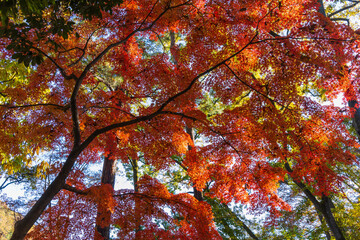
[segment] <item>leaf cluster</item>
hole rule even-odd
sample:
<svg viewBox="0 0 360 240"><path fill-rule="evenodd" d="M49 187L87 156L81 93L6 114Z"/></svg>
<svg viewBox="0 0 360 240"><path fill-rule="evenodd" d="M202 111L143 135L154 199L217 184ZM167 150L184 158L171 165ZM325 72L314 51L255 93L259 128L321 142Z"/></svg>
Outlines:
<svg viewBox="0 0 360 240"><path fill-rule="evenodd" d="M1 22L0 31L0 38L8 38L11 42L7 45L7 49L13 53L12 58L17 59L19 63L24 63L25 66L33 65L34 66L40 64L43 60L44 56L40 53L34 50L38 42L45 40L51 41L52 36L59 36L66 40L74 29L74 25L76 21L90 20L94 18L101 18L104 12L111 12L112 8L117 5L122 3L122 1L112 1L84 0L76 1L46 0L25 0L7 0L0 3ZM35 39L28 42L27 37L35 33ZM60 46L52 41L56 49Z"/></svg>

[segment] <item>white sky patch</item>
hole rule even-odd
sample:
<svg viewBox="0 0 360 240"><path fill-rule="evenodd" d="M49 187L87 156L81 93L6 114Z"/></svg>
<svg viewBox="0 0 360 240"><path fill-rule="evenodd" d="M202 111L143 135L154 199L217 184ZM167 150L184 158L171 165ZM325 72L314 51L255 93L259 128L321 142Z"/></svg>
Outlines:
<svg viewBox="0 0 360 240"><path fill-rule="evenodd" d="M134 188L133 184L129 181L127 179L125 175L125 170L122 164L118 164L117 174L116 174L114 190L127 189L132 189Z"/></svg>
<svg viewBox="0 0 360 240"><path fill-rule="evenodd" d="M18 197L23 197L25 194L24 185L22 184L11 184L2 190L0 192L1 195L6 195L6 196L11 198L14 199L14 200L20 198ZM5 179L3 178L1 178L0 180L1 184Z"/></svg>

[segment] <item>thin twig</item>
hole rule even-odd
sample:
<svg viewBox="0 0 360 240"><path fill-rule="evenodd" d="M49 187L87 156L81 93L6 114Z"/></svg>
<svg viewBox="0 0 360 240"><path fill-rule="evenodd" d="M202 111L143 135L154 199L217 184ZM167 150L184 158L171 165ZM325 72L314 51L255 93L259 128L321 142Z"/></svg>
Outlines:
<svg viewBox="0 0 360 240"><path fill-rule="evenodd" d="M59 108L65 111L69 109L71 107L68 105L64 105L66 106L56 104L48 103L38 103L36 104L31 104L21 105L17 105L1 104L0 107L2 107L11 109L20 108L27 108L31 107L46 106L50 106L54 107Z"/></svg>

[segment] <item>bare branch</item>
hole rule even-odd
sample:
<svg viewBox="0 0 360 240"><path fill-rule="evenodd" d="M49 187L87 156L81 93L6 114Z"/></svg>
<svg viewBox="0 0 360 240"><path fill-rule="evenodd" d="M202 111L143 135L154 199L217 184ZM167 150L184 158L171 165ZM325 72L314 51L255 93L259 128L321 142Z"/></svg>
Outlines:
<svg viewBox="0 0 360 240"><path fill-rule="evenodd" d="M173 158L171 159L180 166L183 170L187 171L188 170L188 166L187 168L184 164L181 164L183 163Z"/></svg>
<svg viewBox="0 0 360 240"><path fill-rule="evenodd" d="M159 1L160 0L157 0L154 4L151 9L147 15L141 23L139 27L140 29L144 24L145 22L149 17L153 11L155 7Z"/></svg>
<svg viewBox="0 0 360 240"><path fill-rule="evenodd" d="M63 189L67 190L74 193L82 195L86 195L88 194L87 192L77 188L69 185L67 184L66 183L63 187Z"/></svg>
<svg viewBox="0 0 360 240"><path fill-rule="evenodd" d="M66 106L56 104L48 103L39 103L35 104L31 104L21 105L17 105L1 104L0 107L8 108L11 109L22 108L26 108L42 106L49 106L53 107L58 108L64 111L68 110L71 107L68 105L64 105Z"/></svg>
<svg viewBox="0 0 360 240"><path fill-rule="evenodd" d="M14 183L18 183L22 181L19 179L14 178L10 176L7 176L2 184L1 183L0 190L6 189L5 188L8 186ZM10 180L12 179L13 181Z"/></svg>
<svg viewBox="0 0 360 240"><path fill-rule="evenodd" d="M156 32L155 31L151 31L157 36L157 38L160 42L163 48L164 53L166 51L166 47L163 42L160 35Z"/></svg>
<svg viewBox="0 0 360 240"><path fill-rule="evenodd" d="M185 115L186 114L176 112L168 111L162 111L163 114L175 115L180 116L184 118L185 118L195 121L199 121L199 120L193 117Z"/></svg>
<svg viewBox="0 0 360 240"><path fill-rule="evenodd" d="M333 16L346 10L354 7L359 3L360 3L359 1L355 1L357 2L354 2L354 4L347 6L336 11L328 15L327 17L331 18Z"/></svg>
<svg viewBox="0 0 360 240"><path fill-rule="evenodd" d="M330 20L335 21L346 21L348 26L350 25L350 23L349 19L345 18L330 18Z"/></svg>
<svg viewBox="0 0 360 240"><path fill-rule="evenodd" d="M214 133L218 135L222 138L223 142L232 148L241 159L241 156L240 151L225 138L224 134L220 132L209 127L209 130ZM164 111L161 113L166 114L175 115L195 121L199 121L200 122L206 126L207 126L204 122L195 118L182 113L173 112L169 111Z"/></svg>
<svg viewBox="0 0 360 240"><path fill-rule="evenodd" d="M85 44L84 48L80 48L78 49L82 51L82 54L76 61L69 65L69 67L71 67L75 65L81 61L84 56L89 42L92 37L95 33L97 31L102 28L104 27L101 27L97 29L92 32L88 38Z"/></svg>
<svg viewBox="0 0 360 240"><path fill-rule="evenodd" d="M292 179L294 182L304 193L313 204L317 210L318 209L321 213L322 212L322 208L321 204L316 198L307 188L305 184L304 184L300 181L298 181L292 178ZM289 173L293 173L293 168L292 170L288 162L285 163L285 168Z"/></svg>
<svg viewBox="0 0 360 240"><path fill-rule="evenodd" d="M313 204L317 211L322 213L327 223L327 224L337 240L345 240L345 237L344 237L341 229L337 224L331 210L334 206L329 196L322 195L322 199L320 203L307 187L305 184L300 181L296 180L293 177L292 179L294 182L303 192ZM290 176L293 171L288 162L285 162L285 168L288 172Z"/></svg>
<svg viewBox="0 0 360 240"><path fill-rule="evenodd" d="M251 229L246 225L244 221L240 219L236 213L232 211L228 205L224 203L220 203L226 210L230 216L229 217L234 219L239 225L243 227L248 234L255 240L259 240L259 239Z"/></svg>
<svg viewBox="0 0 360 240"><path fill-rule="evenodd" d="M205 71L196 76L185 89L171 97L161 105L158 111L162 111L168 104L180 96L184 94L189 91L196 82L199 79L212 71L216 69L220 66L224 64L231 59L243 51L249 46L255 43L252 41L254 41L258 34L258 32L256 32L256 33L250 41L243 47L238 51L222 61L213 66L209 68Z"/></svg>
<svg viewBox="0 0 360 240"><path fill-rule="evenodd" d="M80 144L81 140L80 130L79 121L78 111L76 101L76 96L80 85L76 84L73 90L70 101L71 112L73 124L74 143L74 147L76 147ZM77 83L79 82L78 80Z"/></svg>
<svg viewBox="0 0 360 240"><path fill-rule="evenodd" d="M64 69L51 57L39 48L37 47L32 46L30 47L43 55L51 61L56 67L60 72L63 77L67 80L71 80L72 79L76 80L78 78L73 74L67 75Z"/></svg>
<svg viewBox="0 0 360 240"><path fill-rule="evenodd" d="M273 106L275 106L275 102L279 105L286 108L287 107L282 104L278 102L274 99L273 99L261 92L257 90L252 86L246 82L241 79L234 71L232 68L230 68L228 64L224 64L231 72L236 78L237 79L246 86L248 87L260 95L267 99L271 102ZM254 75L251 76L255 79L256 79Z"/></svg>

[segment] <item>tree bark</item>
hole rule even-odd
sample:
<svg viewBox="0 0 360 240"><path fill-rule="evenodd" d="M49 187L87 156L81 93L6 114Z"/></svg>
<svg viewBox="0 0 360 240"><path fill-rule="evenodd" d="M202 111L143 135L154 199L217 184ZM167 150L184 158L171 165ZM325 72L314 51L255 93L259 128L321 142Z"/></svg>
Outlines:
<svg viewBox="0 0 360 240"><path fill-rule="evenodd" d="M140 224L141 219L140 212L140 204L139 199L138 199L135 194L135 200L134 198L135 204L134 212L135 216L135 240L137 240L141 239L140 233L141 229ZM137 159L131 159L130 162L132 166L133 174L133 178L134 192L137 193L139 192L138 185L138 163Z"/></svg>
<svg viewBox="0 0 360 240"><path fill-rule="evenodd" d="M245 223L230 209L228 205L224 204L222 204L231 216L233 218L237 221L240 226L242 226L249 235L251 237L255 240L259 240L259 239Z"/></svg>
<svg viewBox="0 0 360 240"><path fill-rule="evenodd" d="M203 201L204 200L203 193L202 191L197 190L195 186L193 188L194 193L194 197L199 201ZM193 128L190 127L186 125L185 127L185 131L189 134L192 141L194 141L194 132ZM189 150L193 149L192 148L189 144L188 149Z"/></svg>
<svg viewBox="0 0 360 240"><path fill-rule="evenodd" d="M345 238L340 228L337 224L331 210L331 208L334 208L333 202L332 202L331 198L327 196L323 196L322 199L321 204L323 209L323 213L326 221L329 227L335 238L335 239L340 240L345 240Z"/></svg>
<svg viewBox="0 0 360 240"><path fill-rule="evenodd" d="M355 100L351 100L349 101L348 102L348 106L353 109L355 110L354 113L354 115L352 117L352 123L355 130L358 138L360 142L360 110L358 102Z"/></svg>
<svg viewBox="0 0 360 240"><path fill-rule="evenodd" d="M204 200L203 196L203 192L198 190L194 187L193 186L194 196L197 200L202 201ZM170 48L171 48L175 47L176 41L175 37L175 33L172 31L170 31ZM194 141L194 132L192 128L186 125L185 128L186 133L188 133L189 134L192 141ZM177 67L178 65L178 63L174 57L173 58L174 63ZM190 146L188 146L188 150L190 150L193 148Z"/></svg>
<svg viewBox="0 0 360 240"><path fill-rule="evenodd" d="M326 17L326 14L323 2L323 0L318 0L319 6L318 12L321 14Z"/></svg>
<svg viewBox="0 0 360 240"><path fill-rule="evenodd" d="M69 155L59 174L58 175L45 191L39 199L21 221L16 222L14 229L13 235L11 236L11 240L20 240L24 239L27 233L40 216L57 193L64 187L66 179L68 176L77 158L82 150L80 147L73 149Z"/></svg>
<svg viewBox="0 0 360 240"><path fill-rule="evenodd" d="M321 213L323 214L326 221L330 229L334 236L337 240L341 240L345 239L345 238L341 230L337 224L333 215L331 211L331 208L333 208L333 204L331 200L328 196L323 196L322 199L321 203L319 208L321 208ZM348 102L348 106L351 108L355 109L355 113L352 117L353 125L355 129L359 139L360 141L360 110L358 106L358 101L355 99L349 99ZM318 0L320 6L318 11L325 17L327 17L324 6L323 0Z"/></svg>
<svg viewBox="0 0 360 240"><path fill-rule="evenodd" d="M100 206L98 206L98 208L96 220L96 228L95 239L100 239L109 240L110 238L110 231L111 215L111 211L107 210L104 212L102 211ZM116 165L117 160L114 158L113 160L111 153L109 155L104 158L103 168L102 173L101 184L109 184L114 188L115 181Z"/></svg>
<svg viewBox="0 0 360 240"><path fill-rule="evenodd" d="M333 215L331 210L334 206L331 200L328 196L323 195L322 200L320 203L315 196L311 193L309 189L307 189L306 185L301 182L294 179L293 180L294 182L303 192L313 204L318 212L319 212L323 215L326 222L336 240L345 240L345 238ZM285 163L285 167L288 172L292 174L293 171L288 163Z"/></svg>
<svg viewBox="0 0 360 240"><path fill-rule="evenodd" d="M321 223L321 225L325 225L324 220L323 222L324 216L318 211L317 211L319 219ZM325 235L327 240L331 240L331 236L329 232L326 230L324 230Z"/></svg>

